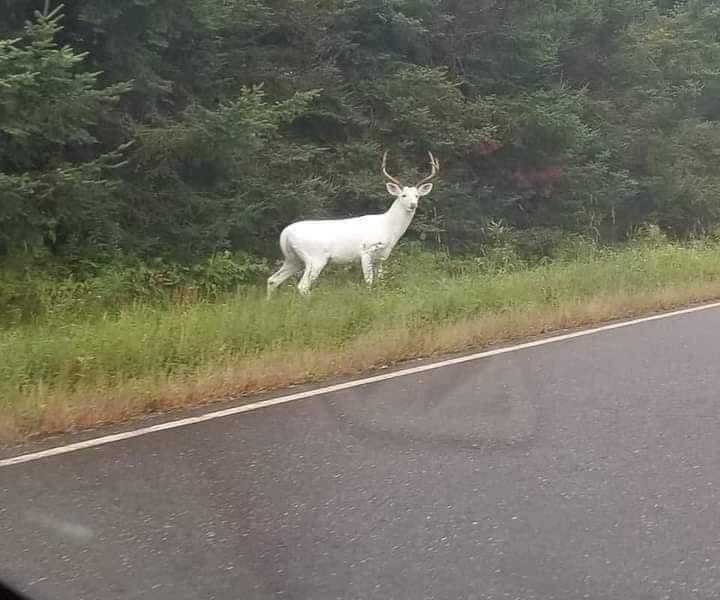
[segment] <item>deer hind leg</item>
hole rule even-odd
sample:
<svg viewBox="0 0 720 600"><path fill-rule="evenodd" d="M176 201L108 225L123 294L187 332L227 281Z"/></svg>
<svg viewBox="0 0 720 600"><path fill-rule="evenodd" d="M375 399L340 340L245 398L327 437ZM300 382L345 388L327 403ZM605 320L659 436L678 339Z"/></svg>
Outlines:
<svg viewBox="0 0 720 600"><path fill-rule="evenodd" d="M277 271L270 276L267 281L267 297L269 298L276 289L278 287L288 279L302 270L302 266L295 262L285 260L285 261L278 271Z"/></svg>
<svg viewBox="0 0 720 600"><path fill-rule="evenodd" d="M308 261L305 266L305 269L302 277L298 285L299 292L304 296L309 295L311 287L326 265L328 261L320 262L314 262Z"/></svg>

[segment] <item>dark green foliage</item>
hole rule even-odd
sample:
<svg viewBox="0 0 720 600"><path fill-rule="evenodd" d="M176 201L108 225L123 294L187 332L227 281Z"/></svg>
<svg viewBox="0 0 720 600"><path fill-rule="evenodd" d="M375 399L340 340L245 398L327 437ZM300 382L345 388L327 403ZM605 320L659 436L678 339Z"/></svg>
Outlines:
<svg viewBox="0 0 720 600"><path fill-rule="evenodd" d="M393 170L409 181L426 168L427 149L441 157L442 178L421 208L408 236L436 246L486 255L488 222L505 223L524 254L548 255L540 239L578 234L603 242L621 241L651 222L674 236L715 232L720 224L720 150L720 8L709 0L675 2L644 0L391 0L76 0L42 15L45 0L0 0L0 221L0 260L43 254L80 272L87 265L132 258L189 265L226 251L275 258L278 231L296 218L381 211L390 203L379 175L379 157L388 148Z"/></svg>
<svg viewBox="0 0 720 600"><path fill-rule="evenodd" d="M0 41L0 251L36 250L43 247L62 253L82 252L91 243L102 253L114 245L118 235L113 194L119 182L111 172L121 164L120 149L102 152L93 131L105 111L112 111L119 95L128 87L118 83L104 88L97 85L97 73L80 72L85 56L66 46L59 46L56 41L60 18L57 10L28 24L19 38Z"/></svg>

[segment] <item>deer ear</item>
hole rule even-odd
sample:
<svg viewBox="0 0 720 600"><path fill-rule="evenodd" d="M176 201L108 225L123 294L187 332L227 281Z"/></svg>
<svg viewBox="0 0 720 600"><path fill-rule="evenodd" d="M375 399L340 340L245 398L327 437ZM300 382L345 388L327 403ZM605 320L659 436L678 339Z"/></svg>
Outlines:
<svg viewBox="0 0 720 600"><path fill-rule="evenodd" d="M418 188L418 192L419 196L423 196L427 195L431 191L433 187L433 183L425 183Z"/></svg>
<svg viewBox="0 0 720 600"><path fill-rule="evenodd" d="M401 188L396 184L394 183L387 182L386 184L386 188L389 193L394 196L399 196L402 192Z"/></svg>

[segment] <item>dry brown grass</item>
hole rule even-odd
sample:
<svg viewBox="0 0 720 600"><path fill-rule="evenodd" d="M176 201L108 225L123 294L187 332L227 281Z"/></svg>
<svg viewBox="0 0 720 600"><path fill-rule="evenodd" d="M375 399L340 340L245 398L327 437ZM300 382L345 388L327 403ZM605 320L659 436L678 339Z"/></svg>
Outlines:
<svg viewBox="0 0 720 600"><path fill-rule="evenodd" d="M587 300L580 299L563 301L559 305L509 308L498 313L468 317L452 323L439 323L412 330L403 327L372 329L339 346L320 350L313 348L276 350L241 359L214 360L184 375L177 374L145 376L116 384L105 384L95 381L88 387L78 386L71 390L35 387L32 394L27 394L7 407L0 416L0 439L7 444L30 438L124 421L149 413L199 405L210 401L232 398L239 399L261 392L338 376L351 376L406 360L477 349L560 330L571 329L612 320L666 310L720 298L720 280L671 286L639 292L603 292Z"/></svg>

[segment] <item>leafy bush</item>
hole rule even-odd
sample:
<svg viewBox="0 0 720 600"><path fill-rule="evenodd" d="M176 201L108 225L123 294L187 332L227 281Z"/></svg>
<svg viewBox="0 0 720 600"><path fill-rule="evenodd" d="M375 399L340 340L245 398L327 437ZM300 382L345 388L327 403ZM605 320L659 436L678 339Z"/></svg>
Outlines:
<svg viewBox="0 0 720 600"><path fill-rule="evenodd" d="M137 264L128 266L116 265L104 265L94 269L87 268L81 276L61 266L53 268L48 264L16 264L13 268L0 271L0 326L40 319L59 319L86 314L116 314L125 306L140 303L162 306L174 302L189 302L213 299L224 293L236 291L241 287L256 283L269 272L266 261L241 253L222 252L191 266L159 262L153 265Z"/></svg>

